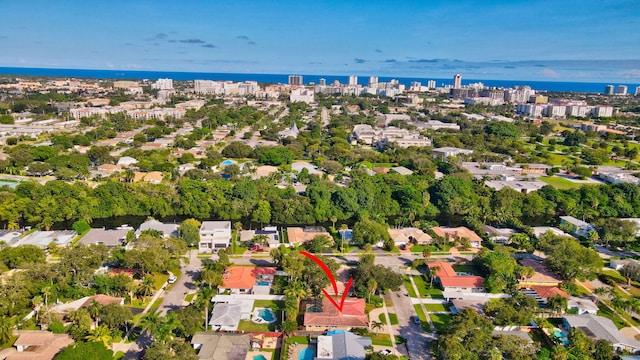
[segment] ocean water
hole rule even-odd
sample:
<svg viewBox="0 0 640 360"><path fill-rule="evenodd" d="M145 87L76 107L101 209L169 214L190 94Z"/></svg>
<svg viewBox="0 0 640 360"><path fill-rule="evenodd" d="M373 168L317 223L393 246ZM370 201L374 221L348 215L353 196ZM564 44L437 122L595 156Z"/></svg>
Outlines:
<svg viewBox="0 0 640 360"><path fill-rule="evenodd" d="M134 80L144 79L155 80L159 78L170 78L176 80L222 80L238 82L245 81L257 81L261 83L287 83L289 74L265 74L231 73L182 72L154 71L108 70L67 69L49 68L30 68L0 67L0 75L13 75L59 77L110 79L130 79ZM490 87L502 87L509 88L528 85L536 90L575 92L603 93L607 83L577 82L563 82L516 80L463 79L463 85L472 83L481 82ZM420 81L424 87L429 80L435 80L438 87L452 84L452 79L424 78L390 77L378 76L379 82L387 82L394 78L408 87L412 81ZM319 78L325 78L328 85L337 80L343 84L348 83L348 76L326 75L310 75L302 74L305 85L310 82L319 83ZM365 86L368 81L368 76L358 76L358 82ZM626 84L629 92L633 93L637 84ZM611 85L619 85L617 82Z"/></svg>

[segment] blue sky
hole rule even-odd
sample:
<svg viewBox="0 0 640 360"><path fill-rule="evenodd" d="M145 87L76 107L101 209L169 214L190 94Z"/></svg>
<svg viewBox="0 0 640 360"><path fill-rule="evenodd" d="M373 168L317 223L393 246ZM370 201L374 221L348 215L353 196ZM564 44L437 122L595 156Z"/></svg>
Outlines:
<svg viewBox="0 0 640 360"><path fill-rule="evenodd" d="M259 1L119 0L15 1L3 0L0 18L0 66L102 69L259 73L346 74L443 78L459 72L466 78L565 81L640 82L640 0L556 0L466 1L462 0L382 1L288 1Z"/></svg>

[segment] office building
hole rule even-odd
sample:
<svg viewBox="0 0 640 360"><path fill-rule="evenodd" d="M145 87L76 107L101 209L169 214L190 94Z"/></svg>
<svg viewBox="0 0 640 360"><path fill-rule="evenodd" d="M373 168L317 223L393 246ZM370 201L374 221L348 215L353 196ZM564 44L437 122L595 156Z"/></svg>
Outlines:
<svg viewBox="0 0 640 360"><path fill-rule="evenodd" d="M319 85L322 86L326 86L326 79L324 78L320 78L319 81Z"/></svg>
<svg viewBox="0 0 640 360"><path fill-rule="evenodd" d="M455 74L453 78L453 87L454 89L458 89L462 87L461 82L461 74Z"/></svg>
<svg viewBox="0 0 640 360"><path fill-rule="evenodd" d="M369 79L369 86L371 86L373 84L377 84L378 82L378 77L376 76L370 76Z"/></svg>
<svg viewBox="0 0 640 360"><path fill-rule="evenodd" d="M640 95L640 86L637 86L635 90L635 94L633 95L637 96Z"/></svg>
<svg viewBox="0 0 640 360"><path fill-rule="evenodd" d="M303 77L300 75L289 75L288 80L288 84L291 85L296 86L303 85Z"/></svg>
<svg viewBox="0 0 640 360"><path fill-rule="evenodd" d="M427 84L427 87L430 89L435 89L436 87L436 81L434 80L429 80Z"/></svg>
<svg viewBox="0 0 640 360"><path fill-rule="evenodd" d="M352 76L349 76L348 85L352 86L356 86L358 82L358 77L354 75L350 75Z"/></svg>

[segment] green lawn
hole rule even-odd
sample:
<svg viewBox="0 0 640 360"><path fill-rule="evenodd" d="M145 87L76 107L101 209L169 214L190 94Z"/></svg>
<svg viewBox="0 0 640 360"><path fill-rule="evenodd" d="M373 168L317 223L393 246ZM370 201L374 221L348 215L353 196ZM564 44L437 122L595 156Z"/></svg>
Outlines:
<svg viewBox="0 0 640 360"><path fill-rule="evenodd" d="M605 305L601 303L597 305L599 309L597 315L605 317L613 321L617 328L620 329L626 327L628 327L628 325L624 320L614 313Z"/></svg>
<svg viewBox="0 0 640 360"><path fill-rule="evenodd" d="M151 275L154 281L154 288L157 290L161 288L167 280L169 276L168 274L159 273L155 273Z"/></svg>
<svg viewBox="0 0 640 360"><path fill-rule="evenodd" d="M427 291L429 287L429 283L425 280L423 276L413 276L413 280L416 286L421 297L428 297L428 294L429 295Z"/></svg>
<svg viewBox="0 0 640 360"><path fill-rule="evenodd" d="M411 252L418 253L422 253L424 251L425 247L426 246L420 245L415 245L417 246L412 246L410 249Z"/></svg>
<svg viewBox="0 0 640 360"><path fill-rule="evenodd" d="M408 276L406 274L404 277L404 284L407 291L410 297L415 298L417 297L414 289Z"/></svg>
<svg viewBox="0 0 640 360"><path fill-rule="evenodd" d="M428 312L444 312L449 311L450 307L448 304L425 304L425 307Z"/></svg>
<svg viewBox="0 0 640 360"><path fill-rule="evenodd" d="M386 319L386 317L384 313L380 313L378 318L380 322L384 325L386 325L387 324Z"/></svg>
<svg viewBox="0 0 640 360"><path fill-rule="evenodd" d="M187 294L185 297L184 301L188 303L190 303L194 298L196 294L197 293L190 293L192 294Z"/></svg>
<svg viewBox="0 0 640 360"><path fill-rule="evenodd" d="M538 179L556 188L561 190L572 189L581 188L582 184L573 182L563 178L555 176L549 177L539 177Z"/></svg>
<svg viewBox="0 0 640 360"><path fill-rule="evenodd" d="M376 333L374 334L372 333L368 335L371 337L373 346L374 345L385 346L392 346L390 335L385 333Z"/></svg>
<svg viewBox="0 0 640 360"><path fill-rule="evenodd" d="M417 314L421 321L425 322L427 321L426 316L420 304L414 304L414 308Z"/></svg>
<svg viewBox="0 0 640 360"><path fill-rule="evenodd" d="M399 323L399 321L397 315L394 313L388 313L391 324L392 325L398 325Z"/></svg>
<svg viewBox="0 0 640 360"><path fill-rule="evenodd" d="M257 324L250 320L246 320L240 321L239 325L238 330L250 331L260 331L262 332L275 331L275 330L281 322L281 313L278 309L284 308L284 301L266 300L254 300L254 309L259 308L267 308L272 309L276 317L276 321L272 323L268 324Z"/></svg>
<svg viewBox="0 0 640 360"><path fill-rule="evenodd" d="M440 330L445 328L451 319L451 315L439 314L429 314L430 317L436 330Z"/></svg>
<svg viewBox="0 0 640 360"><path fill-rule="evenodd" d="M469 274L481 276L482 275L477 267L473 265L452 265L453 269L457 272L462 272L469 273Z"/></svg>

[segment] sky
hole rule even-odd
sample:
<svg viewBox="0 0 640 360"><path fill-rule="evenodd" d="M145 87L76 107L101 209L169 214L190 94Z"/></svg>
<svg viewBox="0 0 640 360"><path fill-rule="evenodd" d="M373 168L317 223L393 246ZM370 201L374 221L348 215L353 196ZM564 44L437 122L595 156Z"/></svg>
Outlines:
<svg viewBox="0 0 640 360"><path fill-rule="evenodd" d="M640 0L515 0L503 1L475 0L332 1L326 0L303 1L185 0L38 0L20 1L0 0L0 67L28 67L242 73L310 74L448 78L458 72L468 79L608 82L640 83Z"/></svg>

